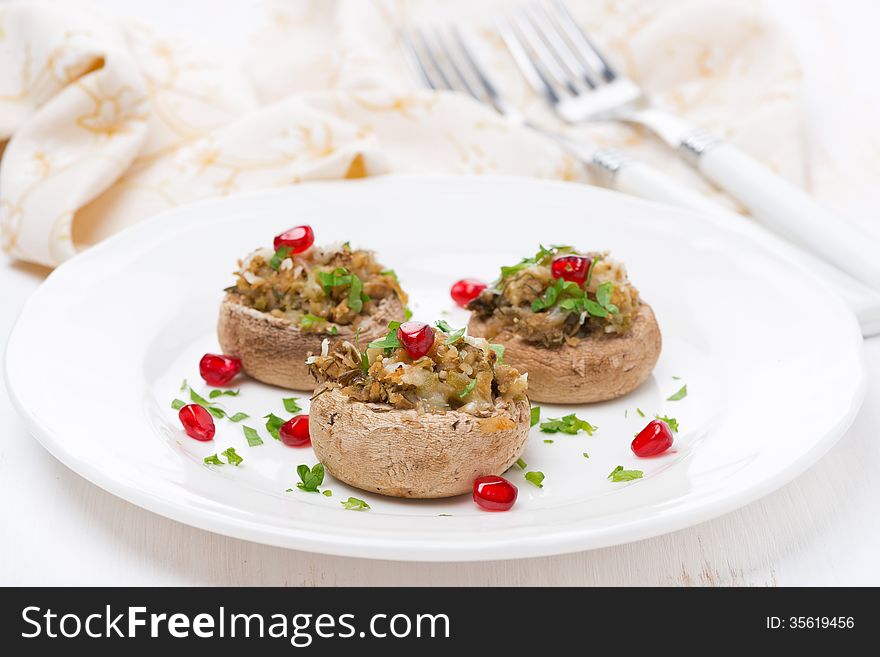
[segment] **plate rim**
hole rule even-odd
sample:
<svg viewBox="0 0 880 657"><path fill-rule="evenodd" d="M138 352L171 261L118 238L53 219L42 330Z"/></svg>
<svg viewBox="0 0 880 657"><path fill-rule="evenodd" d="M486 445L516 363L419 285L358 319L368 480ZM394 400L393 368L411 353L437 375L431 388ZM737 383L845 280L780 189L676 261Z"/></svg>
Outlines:
<svg viewBox="0 0 880 657"><path fill-rule="evenodd" d="M611 530L604 529L568 527L549 536L520 536L501 553L497 551L499 538L457 544L416 540L413 544L383 541L381 532L367 539L350 537L344 542L332 533L306 532L299 528L278 528L238 518L230 519L217 512L177 503L115 479L90 462L79 458L56 438L24 404L17 391L10 352L21 330L22 322L48 282L67 269L95 257L112 248L117 240L142 231L148 232L178 213L259 197L288 195L305 186L365 185L377 181L425 183L450 183L478 185L495 182L571 190L573 183L516 176L473 176L449 174L392 174L355 181L311 181L294 186L250 191L232 195L205 199L167 209L119 232L78 254L52 271L24 303L9 335L4 351L4 377L11 402L30 434L60 462L90 482L124 500L151 512L200 529L237 538L290 549L346 557L423 562L477 562L550 556L624 544L673 532L722 516L757 500L788 484L824 456L843 436L856 418L867 393L867 371L864 349L859 349L857 381L848 411L807 451L763 479L731 494L714 494L658 517L645 517ZM595 186L577 185L579 192L613 196L616 202L635 203L683 214L698 215L721 230L739 232L772 251L776 238L745 220L737 224L682 208L655 203ZM832 300L850 321L852 334L859 342L863 341L854 313L834 294ZM807 272L821 288L832 289L824 280Z"/></svg>

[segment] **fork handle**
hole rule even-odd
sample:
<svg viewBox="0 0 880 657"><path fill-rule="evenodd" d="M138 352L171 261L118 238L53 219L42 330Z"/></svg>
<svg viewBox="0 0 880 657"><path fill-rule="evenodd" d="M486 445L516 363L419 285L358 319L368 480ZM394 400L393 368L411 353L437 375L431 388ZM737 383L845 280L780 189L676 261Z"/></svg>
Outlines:
<svg viewBox="0 0 880 657"><path fill-rule="evenodd" d="M754 217L775 233L822 257L876 290L880 290L880 258L875 247L871 247L873 240L857 227L821 207L809 196L733 145L714 138L700 130L682 140L682 148L705 176L744 205Z"/></svg>

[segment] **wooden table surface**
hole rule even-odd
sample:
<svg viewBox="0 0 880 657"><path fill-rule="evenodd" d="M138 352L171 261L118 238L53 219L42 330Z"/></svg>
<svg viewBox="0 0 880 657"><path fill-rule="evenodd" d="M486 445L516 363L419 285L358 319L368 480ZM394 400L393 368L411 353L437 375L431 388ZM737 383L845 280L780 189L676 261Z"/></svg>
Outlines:
<svg viewBox="0 0 880 657"><path fill-rule="evenodd" d="M852 429L822 460L797 479L762 500L713 521L664 536L617 547L555 557L482 563L431 564L365 560L324 556L264 546L205 532L152 514L106 493L61 465L25 432L0 381L0 498L4 503L4 519L0 533L0 585L104 584L109 585L663 585L880 585L880 515L877 511L880 489L880 337L866 342L869 376L868 398ZM4 343L22 304L45 276L45 271L0 259L0 344ZM866 15L879 13L865 3L846 2L851 13L845 22L852 34L846 46L866 63L880 59ZM801 33L809 39L808 25Z"/></svg>

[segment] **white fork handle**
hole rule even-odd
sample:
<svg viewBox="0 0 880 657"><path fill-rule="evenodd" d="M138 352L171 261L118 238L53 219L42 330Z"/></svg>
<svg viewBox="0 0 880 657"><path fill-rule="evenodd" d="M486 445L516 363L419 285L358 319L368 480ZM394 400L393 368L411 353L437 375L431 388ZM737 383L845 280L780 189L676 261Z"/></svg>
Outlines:
<svg viewBox="0 0 880 657"><path fill-rule="evenodd" d="M880 290L880 257L871 239L855 226L825 210L804 192L788 182L731 144L722 142L706 147L696 158L697 167L705 176L738 200L766 227L788 240L802 246L835 265L876 290Z"/></svg>
<svg viewBox="0 0 880 657"><path fill-rule="evenodd" d="M798 267L826 280L855 313L864 337L880 335L880 293L866 286L846 273L823 261L811 253L782 240L767 230L765 238L777 255ZM619 191L650 200L682 207L705 214L720 215L733 222L747 221L686 187L653 167L642 162L627 160L618 163L610 182L613 187ZM599 166L594 157L593 168Z"/></svg>

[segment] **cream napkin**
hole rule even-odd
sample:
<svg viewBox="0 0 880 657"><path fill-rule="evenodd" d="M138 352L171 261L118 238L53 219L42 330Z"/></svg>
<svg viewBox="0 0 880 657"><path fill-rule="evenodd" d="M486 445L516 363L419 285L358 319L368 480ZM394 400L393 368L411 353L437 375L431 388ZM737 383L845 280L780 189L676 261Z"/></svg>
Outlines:
<svg viewBox="0 0 880 657"><path fill-rule="evenodd" d="M583 168L554 144L523 129L511 127L490 110L461 95L419 90L398 49L397 30L406 25L454 21L461 25L499 86L521 109L543 122L554 119L520 78L491 24L510 1L266 1L255 8L257 27L246 60L226 62L223 43L199 50L152 27L108 17L77 3L7 5L0 9L0 141L7 141L0 165L0 223L3 249L16 258L52 266L114 232L165 209L197 199L318 179L356 178L394 172L445 172L471 174L510 174L589 182ZM780 29L768 20L759 0L732 3L721 0L568 0L573 13L625 72L637 79L663 103L698 124L712 127L798 184L804 181L804 147L798 95L800 72ZM591 144L624 146L698 189L711 192L702 180L647 136L624 126L599 125L566 129Z"/></svg>

